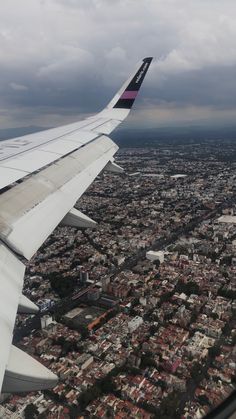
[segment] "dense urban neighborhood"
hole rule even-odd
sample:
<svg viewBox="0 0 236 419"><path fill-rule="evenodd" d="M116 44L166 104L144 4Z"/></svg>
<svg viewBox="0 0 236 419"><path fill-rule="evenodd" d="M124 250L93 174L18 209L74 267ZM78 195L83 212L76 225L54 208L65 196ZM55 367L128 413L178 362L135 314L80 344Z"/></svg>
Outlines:
<svg viewBox="0 0 236 419"><path fill-rule="evenodd" d="M75 207L98 223L94 229L79 229L60 225L28 264L25 278L24 293L41 308L38 315L18 315L14 335L14 344L37 359L59 377L58 385L50 390L25 394L5 395L0 408L0 417L15 419L26 418L56 419L83 418L176 418L201 418L231 394L236 387L236 155L236 140L208 140L196 142L167 144L163 142L153 146L121 148L116 157L117 163L124 168L124 173L119 175L104 171L77 203Z"/></svg>

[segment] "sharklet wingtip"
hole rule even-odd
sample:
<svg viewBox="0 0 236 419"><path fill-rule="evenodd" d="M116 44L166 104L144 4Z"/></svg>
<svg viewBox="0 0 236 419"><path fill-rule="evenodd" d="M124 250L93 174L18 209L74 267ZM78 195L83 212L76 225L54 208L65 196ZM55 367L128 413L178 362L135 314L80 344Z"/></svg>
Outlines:
<svg viewBox="0 0 236 419"><path fill-rule="evenodd" d="M151 63L152 59L152 57L147 57L142 60L141 64L138 69L128 83L124 88L124 89L121 93L118 99L113 105L113 109L116 108L127 109L131 109L132 106L140 89L147 72Z"/></svg>

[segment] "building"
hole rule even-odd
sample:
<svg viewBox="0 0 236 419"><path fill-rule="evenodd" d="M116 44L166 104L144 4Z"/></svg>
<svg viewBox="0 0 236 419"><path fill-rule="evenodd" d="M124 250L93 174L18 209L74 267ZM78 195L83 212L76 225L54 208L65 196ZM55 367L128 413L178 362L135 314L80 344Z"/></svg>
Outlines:
<svg viewBox="0 0 236 419"><path fill-rule="evenodd" d="M146 254L146 258L151 261L153 262L157 260L159 260L160 263L163 263L164 261L164 252L162 251L148 251Z"/></svg>
<svg viewBox="0 0 236 419"><path fill-rule="evenodd" d="M44 329L48 327L46 326L49 326L53 321L51 316L47 315L46 315L42 317L41 318L41 328Z"/></svg>
<svg viewBox="0 0 236 419"><path fill-rule="evenodd" d="M89 355L91 354L83 354L77 359L76 363L82 370L87 368L93 361L93 356Z"/></svg>
<svg viewBox="0 0 236 419"><path fill-rule="evenodd" d="M100 295L100 290L98 288L94 288L90 290L89 290L87 294L88 300L91 301L95 301L99 299Z"/></svg>
<svg viewBox="0 0 236 419"><path fill-rule="evenodd" d="M108 277L104 277L106 278L102 278L101 283L102 281L102 290L103 292L107 292L108 285L110 282L110 278Z"/></svg>
<svg viewBox="0 0 236 419"><path fill-rule="evenodd" d="M132 319L132 320L128 322L128 328L130 333L134 332L143 322L143 319L139 316L137 316Z"/></svg>
<svg viewBox="0 0 236 419"><path fill-rule="evenodd" d="M86 271L82 270L81 272L80 270L80 282L83 284L85 284L87 280L88 282L89 278L89 273Z"/></svg>

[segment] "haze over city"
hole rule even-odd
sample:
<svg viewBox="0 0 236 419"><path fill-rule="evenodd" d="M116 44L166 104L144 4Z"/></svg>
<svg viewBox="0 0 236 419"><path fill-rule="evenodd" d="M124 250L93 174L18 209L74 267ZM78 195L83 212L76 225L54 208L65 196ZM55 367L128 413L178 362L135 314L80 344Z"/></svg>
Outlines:
<svg viewBox="0 0 236 419"><path fill-rule="evenodd" d="M183 125L225 125L234 123L236 112L236 88L235 77L236 55L235 42L236 28L235 19L236 5L234 1L204 0L148 0L144 1L128 0L109 1L105 0L78 1L72 0L25 0L21 2L10 0L0 4L1 27L0 36L0 128L8 128L32 125L46 127L60 125L76 120L102 108L142 57L152 55L155 59L134 111L123 127L153 127Z"/></svg>

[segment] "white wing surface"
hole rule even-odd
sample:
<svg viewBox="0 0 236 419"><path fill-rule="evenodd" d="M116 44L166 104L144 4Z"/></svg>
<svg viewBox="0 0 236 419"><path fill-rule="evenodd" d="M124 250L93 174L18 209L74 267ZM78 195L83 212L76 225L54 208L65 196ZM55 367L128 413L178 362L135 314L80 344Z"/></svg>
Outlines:
<svg viewBox="0 0 236 419"><path fill-rule="evenodd" d="M144 58L137 69L122 87L104 110L94 116L72 124L1 142L0 147L0 330L1 341L0 358L0 388L2 392L28 391L49 388L55 385L57 377L35 360L12 345L13 330L17 311L26 312L37 312L37 307L22 295L22 291L25 267L22 261L30 259L60 222L66 223L70 222L78 226L89 226L95 223L90 219L73 208L76 202L102 170L106 167L116 172L122 170L112 161L118 147L108 136L128 115L151 62L152 58Z"/></svg>

